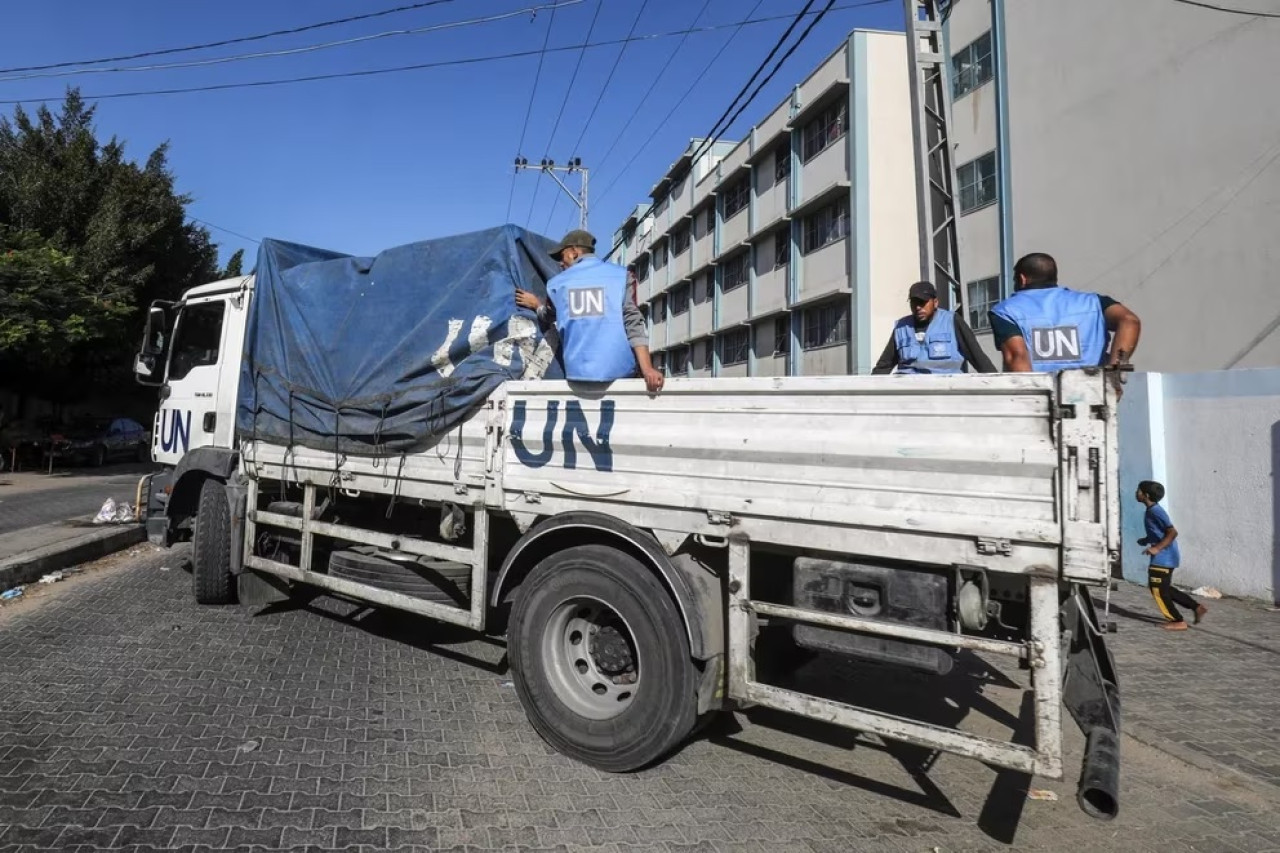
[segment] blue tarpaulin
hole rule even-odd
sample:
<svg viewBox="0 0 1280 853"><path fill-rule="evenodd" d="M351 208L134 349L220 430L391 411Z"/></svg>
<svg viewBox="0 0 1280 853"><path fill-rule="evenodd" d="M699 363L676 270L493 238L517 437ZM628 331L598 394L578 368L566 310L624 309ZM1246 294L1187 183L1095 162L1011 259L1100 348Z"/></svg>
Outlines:
<svg viewBox="0 0 1280 853"><path fill-rule="evenodd" d="M546 300L545 283L560 270L548 254L555 241L511 225L483 231L419 242L388 250L368 259L275 240L263 241L258 255L254 296L248 314L236 420L239 437L360 455L413 452L428 447L472 412L506 379L563 376L530 311L514 306L515 289L523 288Z"/></svg>

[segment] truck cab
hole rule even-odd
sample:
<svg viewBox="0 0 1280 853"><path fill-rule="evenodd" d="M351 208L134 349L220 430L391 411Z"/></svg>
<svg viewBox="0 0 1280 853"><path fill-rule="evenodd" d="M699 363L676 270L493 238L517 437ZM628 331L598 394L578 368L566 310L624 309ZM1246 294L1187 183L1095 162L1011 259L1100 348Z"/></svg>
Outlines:
<svg viewBox="0 0 1280 853"><path fill-rule="evenodd" d="M248 310L255 279L251 275L199 285L186 292L178 302L156 301L149 309L142 345L133 363L137 382L159 388L159 406L153 422L152 459L165 468L145 481L148 538L157 544L169 544L191 536L190 515L182 511L188 489L198 490L210 464L219 470L235 452L234 423L237 391Z"/></svg>

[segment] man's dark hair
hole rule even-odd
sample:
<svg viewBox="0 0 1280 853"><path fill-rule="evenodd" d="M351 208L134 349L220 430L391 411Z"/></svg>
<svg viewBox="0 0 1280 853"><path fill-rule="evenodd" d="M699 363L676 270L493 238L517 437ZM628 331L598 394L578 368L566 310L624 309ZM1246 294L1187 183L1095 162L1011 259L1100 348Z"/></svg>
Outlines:
<svg viewBox="0 0 1280 853"><path fill-rule="evenodd" d="M1037 284L1056 283L1058 279L1058 271L1054 258L1046 253L1032 253L1019 258L1014 267L1014 273L1025 277L1028 284Z"/></svg>
<svg viewBox="0 0 1280 853"><path fill-rule="evenodd" d="M1147 480L1139 483L1138 489L1151 500L1157 503L1161 501L1165 494L1165 487L1159 482Z"/></svg>

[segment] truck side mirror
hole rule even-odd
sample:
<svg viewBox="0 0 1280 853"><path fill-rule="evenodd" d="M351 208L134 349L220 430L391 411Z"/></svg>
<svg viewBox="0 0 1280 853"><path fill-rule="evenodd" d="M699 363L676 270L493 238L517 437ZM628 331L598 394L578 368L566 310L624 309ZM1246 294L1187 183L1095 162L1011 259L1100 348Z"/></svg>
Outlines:
<svg viewBox="0 0 1280 853"><path fill-rule="evenodd" d="M145 355L159 356L165 353L167 348L167 316L163 308L154 305L149 308L142 350Z"/></svg>
<svg viewBox="0 0 1280 853"><path fill-rule="evenodd" d="M157 370L157 356L144 352L140 352L135 355L133 367L136 381L144 385L153 385L158 386L162 384L162 379Z"/></svg>

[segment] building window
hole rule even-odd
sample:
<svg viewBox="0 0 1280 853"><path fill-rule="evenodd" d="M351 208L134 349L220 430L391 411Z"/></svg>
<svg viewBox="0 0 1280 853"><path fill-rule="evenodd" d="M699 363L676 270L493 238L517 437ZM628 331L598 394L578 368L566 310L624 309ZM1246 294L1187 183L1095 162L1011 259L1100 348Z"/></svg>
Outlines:
<svg viewBox="0 0 1280 853"><path fill-rule="evenodd" d="M714 340L709 338L696 345L695 355L697 356L696 362L693 366L699 370L705 370L710 369L712 363L714 350Z"/></svg>
<svg viewBox="0 0 1280 853"><path fill-rule="evenodd" d="M670 366L669 373L673 376L680 376L687 375L689 370L689 348L685 346L673 348L670 352Z"/></svg>
<svg viewBox="0 0 1280 853"><path fill-rule="evenodd" d="M992 79L993 73L991 34L988 32L953 55L952 62L953 86L953 96L957 98L970 92Z"/></svg>
<svg viewBox="0 0 1280 853"><path fill-rule="evenodd" d="M658 296L652 303L651 315L653 322L657 323L665 321L666 317L665 311L666 307L666 298L663 296Z"/></svg>
<svg viewBox="0 0 1280 853"><path fill-rule="evenodd" d="M789 147L784 146L775 150L774 157L775 183L780 183L788 178L790 174L791 160L791 152Z"/></svg>
<svg viewBox="0 0 1280 853"><path fill-rule="evenodd" d="M972 211L997 201L996 160L994 151L960 166L957 170L957 181L959 186L960 210L962 214Z"/></svg>
<svg viewBox="0 0 1280 853"><path fill-rule="evenodd" d="M663 244L659 244L655 249L653 253L653 271L662 270L667 264L667 246Z"/></svg>
<svg viewBox="0 0 1280 853"><path fill-rule="evenodd" d="M806 309L804 315L803 348L807 350L846 343L849 339L848 304L844 302L838 302Z"/></svg>
<svg viewBox="0 0 1280 853"><path fill-rule="evenodd" d="M779 231L775 234L774 241L775 256L774 259L774 270L785 266L789 263L790 257L791 241L789 229Z"/></svg>
<svg viewBox="0 0 1280 853"><path fill-rule="evenodd" d="M726 366L747 362L750 343L750 329L743 327L722 334L719 338L721 366Z"/></svg>
<svg viewBox="0 0 1280 853"><path fill-rule="evenodd" d="M677 316L689 311L690 295L690 284L687 282L676 287L670 294L670 316Z"/></svg>
<svg viewBox="0 0 1280 853"><path fill-rule="evenodd" d="M652 354L652 363L655 368L661 372L665 370L666 364L666 352L657 352Z"/></svg>
<svg viewBox="0 0 1280 853"><path fill-rule="evenodd" d="M638 282L642 282L648 279L649 275L649 258L647 253L640 256L636 262L636 278Z"/></svg>
<svg viewBox="0 0 1280 853"><path fill-rule="evenodd" d="M690 229L688 225L683 225L673 232L671 239L671 247L672 257L676 257L680 255L688 249L690 244Z"/></svg>
<svg viewBox="0 0 1280 853"><path fill-rule="evenodd" d="M1000 282L999 277L990 277L983 279L969 282L967 286L968 290L969 321L971 328L977 331L990 329L989 310L1000 301Z"/></svg>
<svg viewBox="0 0 1280 853"><path fill-rule="evenodd" d="M847 106L843 100L825 108L819 116L805 126L803 130L802 159L807 162L844 135L847 129Z"/></svg>
<svg viewBox="0 0 1280 853"><path fill-rule="evenodd" d="M736 255L723 265L722 292L728 292L747 283L749 277L750 261L750 251L744 251Z"/></svg>
<svg viewBox="0 0 1280 853"><path fill-rule="evenodd" d="M746 208L748 204L750 188L749 181L744 178L734 183L724 191L724 216L726 220L730 219L735 215Z"/></svg>
<svg viewBox="0 0 1280 853"><path fill-rule="evenodd" d="M807 254L846 237L849 232L849 199L842 195L838 200L804 219L803 254Z"/></svg>
<svg viewBox="0 0 1280 853"><path fill-rule="evenodd" d="M711 299L714 288L714 270L709 270L705 275L700 275L695 278L692 294L692 300L695 305L700 305L705 303Z"/></svg>
<svg viewBox="0 0 1280 853"><path fill-rule="evenodd" d="M784 355L790 352L791 331L790 326L790 317L784 316L775 318L774 323L774 332L773 355Z"/></svg>
<svg viewBox="0 0 1280 853"><path fill-rule="evenodd" d="M715 231L716 217L716 213L714 204L706 210L705 227L705 234L711 234Z"/></svg>

